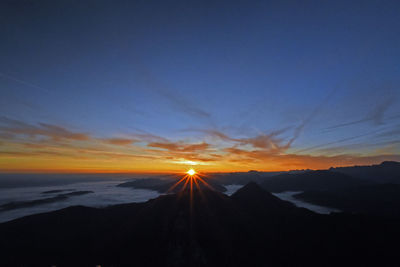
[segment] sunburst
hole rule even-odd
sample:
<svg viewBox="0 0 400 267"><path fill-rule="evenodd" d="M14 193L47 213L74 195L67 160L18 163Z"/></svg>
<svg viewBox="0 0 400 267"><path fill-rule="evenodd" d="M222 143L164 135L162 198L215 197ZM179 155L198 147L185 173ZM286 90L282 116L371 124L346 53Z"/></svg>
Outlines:
<svg viewBox="0 0 400 267"><path fill-rule="evenodd" d="M187 171L183 177L177 181L174 185L169 188L168 192L170 192L174 190L179 184L183 183L183 185L180 191L183 191L187 189L190 189L190 193L192 194L194 189L201 191L201 185L203 185L211 189L213 189L204 179L200 177L200 173L197 172L192 168Z"/></svg>

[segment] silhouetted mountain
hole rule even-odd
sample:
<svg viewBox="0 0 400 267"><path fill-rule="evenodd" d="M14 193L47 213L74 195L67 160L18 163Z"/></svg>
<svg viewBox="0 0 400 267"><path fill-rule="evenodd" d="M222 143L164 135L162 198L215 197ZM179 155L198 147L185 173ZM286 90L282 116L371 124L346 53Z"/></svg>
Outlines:
<svg viewBox="0 0 400 267"><path fill-rule="evenodd" d="M166 193L169 189L172 192L179 192L184 187L184 182L179 183L175 188L174 185L181 179L169 179L147 178L143 179L138 179L119 184L116 186L123 187L127 187L139 189L148 189L157 191L161 193ZM203 179L216 190L224 193L227 189L214 179L201 178ZM206 188L205 183L199 183L200 188Z"/></svg>
<svg viewBox="0 0 400 267"><path fill-rule="evenodd" d="M361 186L348 188L344 188L339 190L321 191L308 191L295 195L295 197L306 201L312 203L324 206L333 207L347 212L362 213L374 215L380 215L396 217L400 217L400 185L396 184L375 184L373 185Z"/></svg>
<svg viewBox="0 0 400 267"><path fill-rule="evenodd" d="M291 211L294 209L298 209L292 203L282 200L268 192L262 189L259 185L254 182L251 182L241 188L235 193L230 197L234 200L244 206L248 209L260 210L263 212L286 212ZM262 207L259 206L262 205Z"/></svg>
<svg viewBox="0 0 400 267"><path fill-rule="evenodd" d="M398 263L396 242L400 236L396 220L379 220L366 217L341 214L319 215L281 200L260 188L256 183L250 183L230 197L212 190L195 190L192 195L188 190L175 194L164 195L144 203L123 204L100 209L77 206L48 213L29 216L6 223L0 224L0 250L2 254L0 266L94 266L98 264L105 266L335 266L339 265L362 266L380 266Z"/></svg>
<svg viewBox="0 0 400 267"><path fill-rule="evenodd" d="M364 166L342 167L334 168L330 168L331 171L342 173L355 177L375 182L382 183L400 183L400 162L389 161L385 161L378 165Z"/></svg>
<svg viewBox="0 0 400 267"><path fill-rule="evenodd" d="M341 173L323 170L316 171L309 171L301 173L283 174L272 177L265 181L261 183L261 186L267 190L272 192L295 191L318 190L332 190L354 186L358 185L362 185L366 183L365 181Z"/></svg>

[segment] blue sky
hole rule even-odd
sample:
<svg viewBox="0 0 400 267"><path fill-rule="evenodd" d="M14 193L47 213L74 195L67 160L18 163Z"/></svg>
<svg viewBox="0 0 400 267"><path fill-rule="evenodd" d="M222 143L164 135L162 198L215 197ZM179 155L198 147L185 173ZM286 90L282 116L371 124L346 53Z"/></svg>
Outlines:
<svg viewBox="0 0 400 267"><path fill-rule="evenodd" d="M210 143L214 149L225 149L226 140L217 140L211 131L223 133L233 139L254 138L280 131L279 140L282 144L291 143L281 153L333 156L341 154L363 156L398 155L400 151L400 106L399 102L400 52L400 3L396 1L217 1L57 1L1 2L0 33L3 39L0 45L0 113L3 119L3 131L10 133L9 119L32 125L45 123L99 138L136 138L140 135L155 135L167 142L177 142L187 144ZM39 137L20 132L17 140L4 139L3 143L22 142L37 142ZM238 142L244 150L260 149ZM147 139L137 143L142 147L148 144Z"/></svg>

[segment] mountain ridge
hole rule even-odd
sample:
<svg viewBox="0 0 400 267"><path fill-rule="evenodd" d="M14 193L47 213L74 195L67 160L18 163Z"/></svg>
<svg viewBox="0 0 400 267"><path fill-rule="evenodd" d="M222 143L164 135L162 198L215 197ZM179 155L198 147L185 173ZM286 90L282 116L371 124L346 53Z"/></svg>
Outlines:
<svg viewBox="0 0 400 267"><path fill-rule="evenodd" d="M365 263L366 266L393 260L395 247L390 246L400 236L397 229L397 221L388 221L372 220L368 217L356 216L347 214L335 215L320 215L305 209L298 208L275 197L255 183L250 183L230 197L210 189L191 192L187 190L173 194L169 194L141 203L122 204L103 208L91 208L76 206L48 213L33 215L0 224L0 249L3 253L0 263L4 266L30 265L35 266L53 265L62 266L88 266L98 264L105 266L130 266L134 264L141 266L237 266L256 265L291 266L295 264L299 266L334 266L345 260L348 264ZM384 244L376 248L368 244ZM309 255L309 251L313 251L313 256ZM370 229L376 229L369 234Z"/></svg>

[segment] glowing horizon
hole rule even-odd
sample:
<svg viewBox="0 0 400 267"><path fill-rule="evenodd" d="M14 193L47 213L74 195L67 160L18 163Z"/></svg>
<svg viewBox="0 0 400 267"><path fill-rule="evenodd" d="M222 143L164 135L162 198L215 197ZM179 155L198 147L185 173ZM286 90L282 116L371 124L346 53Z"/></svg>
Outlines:
<svg viewBox="0 0 400 267"><path fill-rule="evenodd" d="M340 24L337 19L338 3L322 3L308 8L305 16L303 4L294 4L290 7L276 3L214 5L198 4L187 1L176 6L163 1L156 5L134 1L111 3L107 1L94 1L93 8L61 1L54 4L40 1L28 7L24 0L12 5L5 4L6 13L0 67L0 172L125 173L179 173L194 165L200 172L271 171L284 171L296 169L326 169L330 167L378 164L385 160L400 161L400 97L398 67L400 34L396 10L389 5L359 4L348 1L340 10Z"/></svg>

